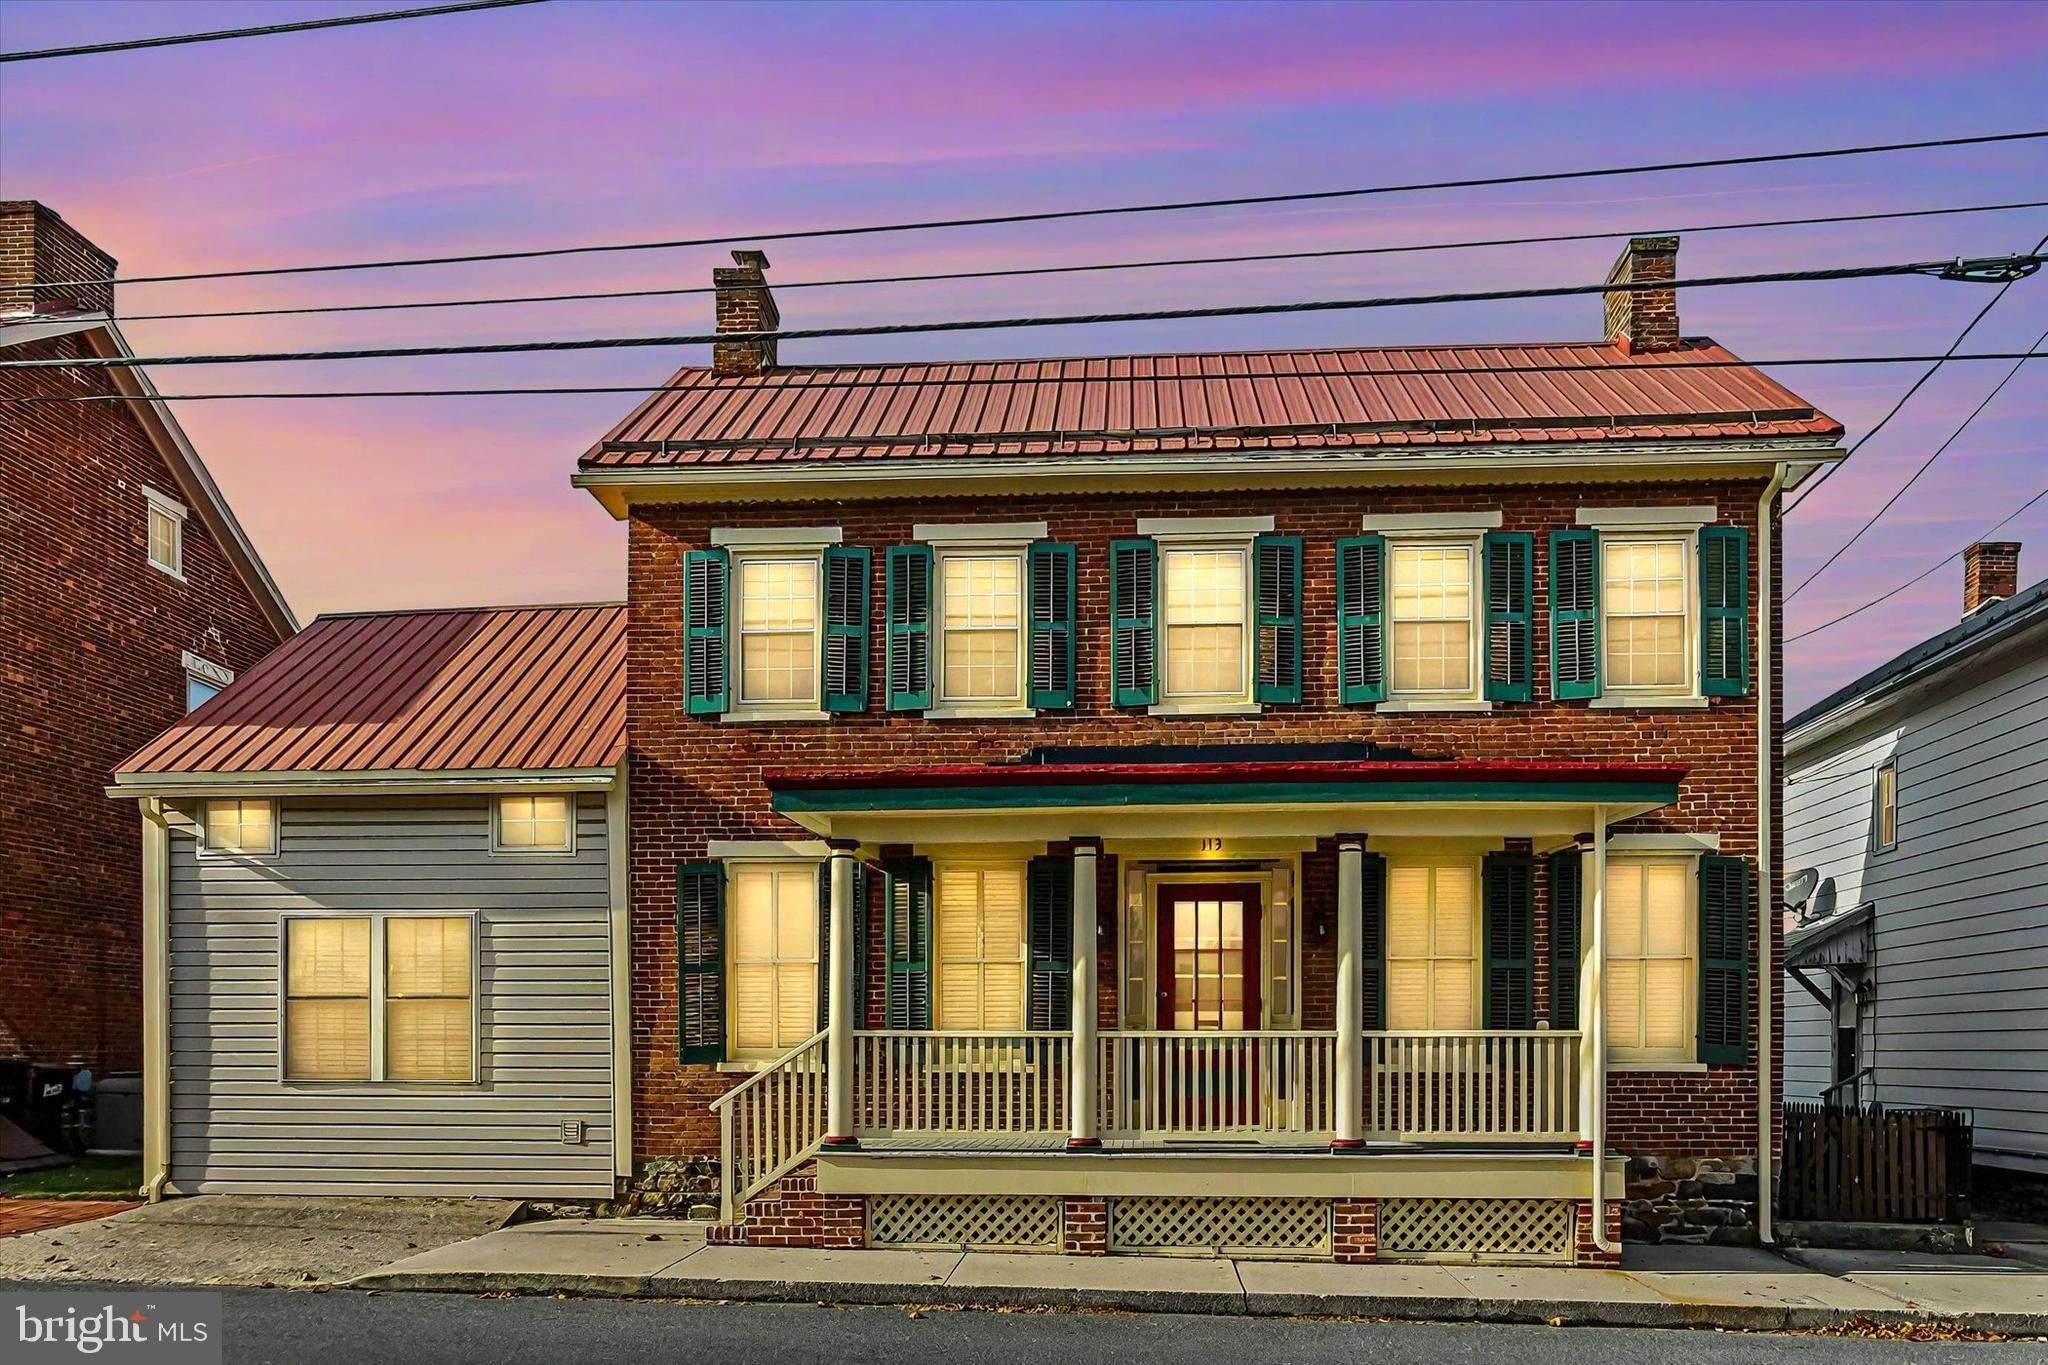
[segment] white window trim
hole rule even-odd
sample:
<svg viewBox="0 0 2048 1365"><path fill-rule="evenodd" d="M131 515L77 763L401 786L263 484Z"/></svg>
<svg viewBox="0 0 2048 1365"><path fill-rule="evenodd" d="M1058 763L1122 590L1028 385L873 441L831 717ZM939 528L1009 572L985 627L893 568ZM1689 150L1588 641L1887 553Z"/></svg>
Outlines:
<svg viewBox="0 0 2048 1365"><path fill-rule="evenodd" d="M761 861L780 862L823 862L829 855L829 847L823 840L727 840L716 839L708 841L706 858L721 862Z"/></svg>
<svg viewBox="0 0 2048 1365"><path fill-rule="evenodd" d="M1478 533L1500 529L1503 524L1503 514L1499 509L1487 511L1367 514L1361 518L1361 531L1385 534L1448 533Z"/></svg>
<svg viewBox="0 0 2048 1365"><path fill-rule="evenodd" d="M1668 1057L1645 1055L1642 1050L1609 1042L1607 1065L1609 1070L1673 1071L1704 1071L1707 1065L1698 1060L1700 946L1699 942L1698 863L1702 849L1680 849L1615 851L1615 838L1631 836L1613 836L1609 841L1608 868L1658 862L1676 862L1684 865L1685 905L1684 911L1686 980L1685 1055ZM1601 965L1605 974L1617 959L1611 958ZM1602 887L1603 913L1607 897ZM1619 960L1669 960L1668 958Z"/></svg>
<svg viewBox="0 0 2048 1365"><path fill-rule="evenodd" d="M277 856L281 842L281 805L276 799L233 796L203 798L200 802L195 827L197 838L195 856L208 859L220 859ZM271 839L267 849L216 849L209 846L208 833L209 822L207 809L214 801L259 801L269 807Z"/></svg>
<svg viewBox="0 0 2048 1365"><path fill-rule="evenodd" d="M1161 542L1157 565L1155 623L1157 638L1156 662L1159 702L1147 708L1150 716L1239 716L1263 714L1264 705L1256 700L1257 642L1254 536L1272 530L1272 517L1189 519L1140 519L1139 531ZM1237 552L1242 555L1243 569L1241 635L1241 689L1236 693L1172 696L1168 691L1167 639L1171 626L1167 614L1167 559L1172 552L1208 550ZM1170 532L1158 529L1166 526L1197 527L1202 529Z"/></svg>
<svg viewBox="0 0 2048 1365"><path fill-rule="evenodd" d="M1245 517L1189 517L1139 518L1136 522L1136 535L1159 540L1179 540L1186 539L1207 540L1243 538L1248 542L1251 537L1275 531L1275 519L1271 516L1249 516Z"/></svg>
<svg viewBox="0 0 2048 1365"><path fill-rule="evenodd" d="M913 540L938 545L964 545L993 547L1022 546L1049 538L1049 526L1045 521L1029 522L938 524L917 523L913 527Z"/></svg>
<svg viewBox="0 0 2048 1365"><path fill-rule="evenodd" d="M185 530L190 511L185 504L144 484L141 490L145 500L146 509L153 509L171 518L175 524L176 565L168 564L155 558L148 548L147 510L145 520L145 557L150 566L167 575L182 582L188 581L184 568Z"/></svg>
<svg viewBox="0 0 2048 1365"><path fill-rule="evenodd" d="M430 1091L479 1087L482 1083L480 1002L481 984L481 917L478 911L409 910L405 911L288 912L279 914L277 934L277 982L276 1079L281 1086L308 1087L324 1091L374 1084L382 1088L417 1087ZM390 1079L386 1055L388 993L386 979L386 921L399 918L469 920L471 1076L466 1079L440 1080ZM369 1004L370 1008L370 1075L366 1078L335 1079L293 1078L286 1074L289 991L289 925L296 920L356 920L369 920L370 950Z"/></svg>
<svg viewBox="0 0 2048 1365"><path fill-rule="evenodd" d="M1583 527L1620 532L1654 530L1697 531L1718 521L1718 507L1713 504L1657 507L1579 507L1576 511L1576 524Z"/></svg>
<svg viewBox="0 0 2048 1365"><path fill-rule="evenodd" d="M189 650L181 652L181 666L187 674L223 690L234 682L236 674L231 670L216 664Z"/></svg>
<svg viewBox="0 0 2048 1365"><path fill-rule="evenodd" d="M1484 615L1485 568L1483 530L1473 530L1468 519L1466 526L1452 532L1421 528L1385 531L1387 562L1385 573L1388 597L1383 618L1387 656L1385 675L1388 699L1374 706L1376 712L1474 712L1492 710L1494 705L1485 698ZM1471 555L1468 585L1468 664L1471 686L1462 692L1432 691L1400 692L1394 688L1392 577L1392 558L1399 549L1435 545L1468 547Z"/></svg>
<svg viewBox="0 0 2048 1365"><path fill-rule="evenodd" d="M933 706L923 712L924 719L996 719L1032 716L1029 646L1030 593L1029 544L1046 536L1045 522L993 524L971 527L919 525L914 528L916 539L933 543L932 570L931 675ZM949 556L968 558L1016 557L1018 564L1019 605L1017 626L1018 690L1015 700L973 698L949 699L944 692L946 627L945 622L944 560ZM945 535L952 530L976 534Z"/></svg>
<svg viewBox="0 0 2048 1365"><path fill-rule="evenodd" d="M728 1053L739 1048L737 1011L738 993L731 986L739 964L736 957L737 935L733 928L737 914L737 900L731 889L732 878L728 877L727 930L724 936L725 1025ZM743 867L754 870L801 872L808 875L813 889L813 919L821 918L824 907L817 902L817 867L824 859L800 856L742 856L722 859L731 868ZM750 1072L769 1069L789 1048L772 1047L764 1050L749 1050L753 1055L728 1057L718 1065L721 1071ZM829 945L814 938L814 950L811 959L814 983L819 975L816 968Z"/></svg>
<svg viewBox="0 0 2048 1365"><path fill-rule="evenodd" d="M1872 826L1871 852L1879 854L1894 852L1898 846L1898 782L1896 757L1892 757L1879 764L1873 771L1872 792L1876 818ZM1892 838L1887 842L1884 838L1884 776L1887 772L1891 776L1891 804Z"/></svg>
<svg viewBox="0 0 2048 1365"><path fill-rule="evenodd" d="M1701 690L1699 646L1700 621L1698 524L1656 525L1623 523L1603 528L1596 549L1594 569L1599 601L1598 620L1601 692L1590 704L1599 709L1706 709L1710 703ZM1605 586L1605 556L1611 543L1675 540L1680 545L1683 658L1682 683L1673 688L1613 683L1607 664L1611 610ZM1711 509L1673 509L1681 512Z"/></svg>
<svg viewBox="0 0 2048 1365"><path fill-rule="evenodd" d="M744 549L750 551L785 551L793 554L816 550L842 543L842 529L836 526L823 527L750 527L746 528L716 527L711 530L710 543L715 547Z"/></svg>
<svg viewBox="0 0 2048 1365"><path fill-rule="evenodd" d="M546 792L512 792L492 797L490 803L490 852L492 856L519 858L557 858L572 857L577 853L578 833L578 806L576 793ZM561 796L567 803L566 846L549 848L505 845L502 841L501 826L503 804L507 799L540 795Z"/></svg>
<svg viewBox="0 0 2048 1365"><path fill-rule="evenodd" d="M747 723L830 720L823 703L825 625L827 610L822 551L826 545L838 543L839 528L822 528L815 532L772 527L775 538L733 542L745 546L729 554L727 644L729 705L721 719L726 722ZM751 702L744 700L742 565L754 560L807 560L811 565L814 585L813 664L813 690L809 700ZM831 540L805 541L799 536L829 532ZM749 534L743 529L724 532L737 537ZM714 530L714 542L721 532Z"/></svg>

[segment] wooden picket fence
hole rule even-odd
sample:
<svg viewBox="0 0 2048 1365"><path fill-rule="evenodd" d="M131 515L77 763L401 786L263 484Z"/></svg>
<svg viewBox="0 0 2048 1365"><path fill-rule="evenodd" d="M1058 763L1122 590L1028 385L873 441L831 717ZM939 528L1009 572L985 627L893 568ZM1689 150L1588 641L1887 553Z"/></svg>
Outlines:
<svg viewBox="0 0 2048 1365"><path fill-rule="evenodd" d="M1854 1222L1955 1223L1968 1219L1972 1142L1970 1117L1962 1111L1864 1105L1855 1107L1791 1102L1785 1103L1781 1175L1777 1186L1780 1218Z"/></svg>

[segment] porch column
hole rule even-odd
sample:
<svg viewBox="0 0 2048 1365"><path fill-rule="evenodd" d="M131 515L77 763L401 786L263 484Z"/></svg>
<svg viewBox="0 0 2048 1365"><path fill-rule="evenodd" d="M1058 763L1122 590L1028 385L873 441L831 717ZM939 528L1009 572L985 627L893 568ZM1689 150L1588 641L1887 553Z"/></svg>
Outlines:
<svg viewBox="0 0 2048 1365"><path fill-rule="evenodd" d="M1097 871L1100 842L1093 839L1075 841L1072 860L1071 931L1071 1046L1069 1111L1070 1129L1067 1145L1070 1150L1100 1147L1097 1107Z"/></svg>
<svg viewBox="0 0 2048 1365"><path fill-rule="evenodd" d="M852 969L856 953L863 950L854 937L855 844L836 840L829 843L829 937L826 980L827 1004L827 1067L825 1147L854 1147L854 1037L857 1003L849 986L855 975Z"/></svg>
<svg viewBox="0 0 2048 1365"><path fill-rule="evenodd" d="M1360 959L1363 923L1363 836L1341 836L1338 849L1337 910L1338 921L1335 996L1335 1065L1333 1150L1355 1150L1363 1147L1364 1048L1362 1034L1363 1012L1363 965Z"/></svg>

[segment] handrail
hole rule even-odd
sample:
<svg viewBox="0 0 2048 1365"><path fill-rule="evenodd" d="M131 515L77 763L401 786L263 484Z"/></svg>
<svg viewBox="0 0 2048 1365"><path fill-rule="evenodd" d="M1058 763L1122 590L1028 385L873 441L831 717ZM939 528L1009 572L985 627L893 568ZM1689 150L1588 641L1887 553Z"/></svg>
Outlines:
<svg viewBox="0 0 2048 1365"><path fill-rule="evenodd" d="M775 1061L761 1068L711 1102L708 1108L714 1112L722 1112L748 1091L764 1083L776 1071L804 1051L823 1042L828 1036L828 1030L820 1030Z"/></svg>
<svg viewBox="0 0 2048 1365"><path fill-rule="evenodd" d="M713 1101L708 1108L719 1115L721 1221L730 1225L736 1218L740 1205L815 1153L822 1140L826 1119L825 1050L830 1031L824 1029Z"/></svg>
<svg viewBox="0 0 2048 1365"><path fill-rule="evenodd" d="M1874 1080L1874 1067L1863 1067L1840 1080L1832 1083L1819 1092L1819 1101L1824 1105L1840 1108L1844 1102L1836 1098L1838 1093L1846 1089L1849 1093L1848 1104L1860 1107L1863 1103L1863 1088L1866 1080Z"/></svg>

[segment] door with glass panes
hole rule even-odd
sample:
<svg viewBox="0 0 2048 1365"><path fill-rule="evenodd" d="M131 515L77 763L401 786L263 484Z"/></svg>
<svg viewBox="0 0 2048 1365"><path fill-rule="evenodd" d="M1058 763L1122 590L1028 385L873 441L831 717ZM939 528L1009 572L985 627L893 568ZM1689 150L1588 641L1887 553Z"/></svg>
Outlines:
<svg viewBox="0 0 2048 1365"><path fill-rule="evenodd" d="M1205 1129L1253 1126L1261 1088L1256 1051L1226 1043L1223 1036L1258 1029L1261 1023L1261 889L1253 883L1163 885L1159 890L1155 939L1157 946L1157 1028L1180 1035L1213 1035L1214 1044L1193 1041L1154 1055L1169 1060L1154 1084L1168 1112L1176 1114L1179 1126Z"/></svg>

